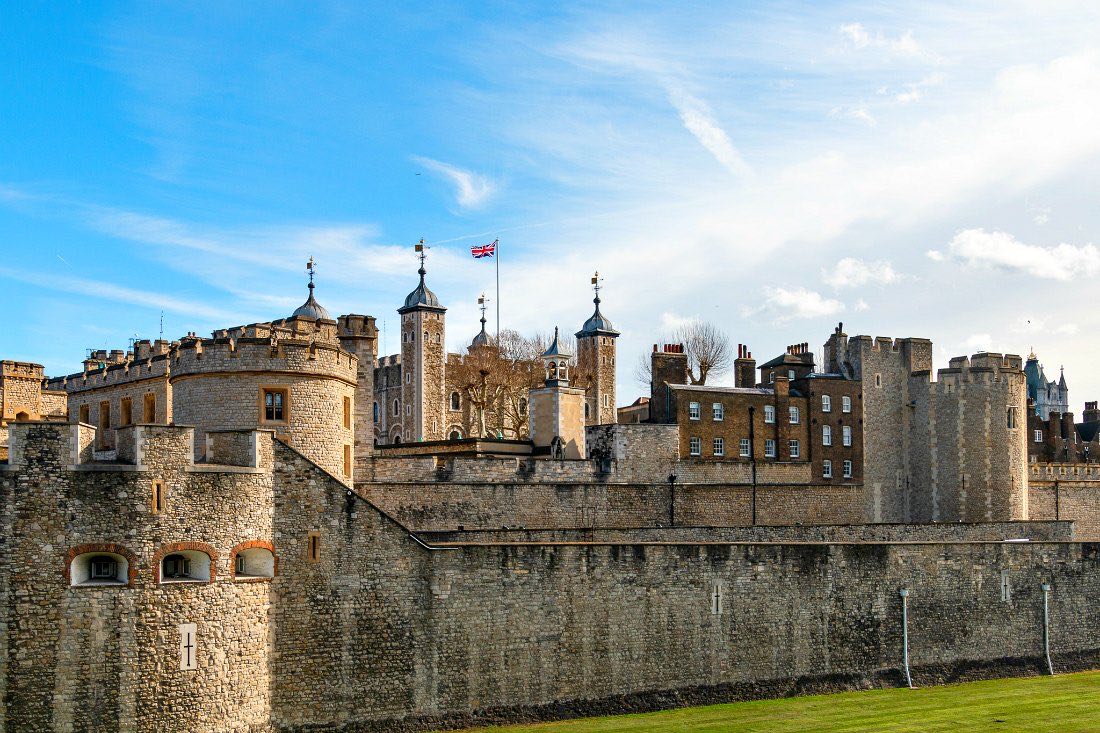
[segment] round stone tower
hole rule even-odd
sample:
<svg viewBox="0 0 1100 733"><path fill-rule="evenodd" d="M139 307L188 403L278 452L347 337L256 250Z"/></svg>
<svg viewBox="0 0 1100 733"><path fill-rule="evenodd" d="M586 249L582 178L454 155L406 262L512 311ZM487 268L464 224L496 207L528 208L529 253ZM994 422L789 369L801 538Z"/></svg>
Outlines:
<svg viewBox="0 0 1100 733"><path fill-rule="evenodd" d="M215 332L212 339L183 338L173 355L170 378L173 394L173 419L176 424L196 427L196 455L200 460L206 456L206 432L213 430L256 428L272 428L278 437L335 476L350 482L354 459L354 409L358 358L341 347L338 335L338 324L314 298L312 281L308 300L291 317L269 323L256 324Z"/></svg>

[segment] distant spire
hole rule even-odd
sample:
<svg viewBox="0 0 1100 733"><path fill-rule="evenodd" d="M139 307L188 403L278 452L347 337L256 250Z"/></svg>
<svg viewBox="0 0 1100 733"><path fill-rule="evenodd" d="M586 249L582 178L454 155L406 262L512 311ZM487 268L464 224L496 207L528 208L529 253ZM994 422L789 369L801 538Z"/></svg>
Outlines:
<svg viewBox="0 0 1100 733"><path fill-rule="evenodd" d="M315 259L311 256L307 262L306 268L309 275L309 281L308 286L309 292L307 300L304 304L294 311L291 317L303 317L319 319L331 320L331 317L327 310L320 305L316 300L314 294L314 289Z"/></svg>

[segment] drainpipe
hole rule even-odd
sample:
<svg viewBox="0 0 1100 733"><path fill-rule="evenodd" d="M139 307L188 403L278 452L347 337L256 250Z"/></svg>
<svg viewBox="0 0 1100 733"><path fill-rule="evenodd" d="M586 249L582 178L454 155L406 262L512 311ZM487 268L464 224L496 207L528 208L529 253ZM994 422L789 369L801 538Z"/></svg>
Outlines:
<svg viewBox="0 0 1100 733"><path fill-rule="evenodd" d="M676 476L674 473L669 475L668 480L670 490L669 513L669 525L674 527L676 522L675 517L675 488Z"/></svg>
<svg viewBox="0 0 1100 733"><path fill-rule="evenodd" d="M903 667L907 685L911 690L913 687L909 663L909 658L907 622L907 601L909 592L907 588L902 588L899 592L902 602L903 647Z"/></svg>
<svg viewBox="0 0 1100 733"><path fill-rule="evenodd" d="M757 466L755 448L755 438L754 419L755 407L750 405L748 409L749 427L750 454L751 470L751 523L754 527L757 523Z"/></svg>
<svg viewBox="0 0 1100 733"><path fill-rule="evenodd" d="M1041 586L1043 597L1043 639L1045 660L1049 674L1053 676L1054 672L1051 660L1050 653L1049 618L1049 605L1048 603L1051 587L1049 583L1043 582Z"/></svg>

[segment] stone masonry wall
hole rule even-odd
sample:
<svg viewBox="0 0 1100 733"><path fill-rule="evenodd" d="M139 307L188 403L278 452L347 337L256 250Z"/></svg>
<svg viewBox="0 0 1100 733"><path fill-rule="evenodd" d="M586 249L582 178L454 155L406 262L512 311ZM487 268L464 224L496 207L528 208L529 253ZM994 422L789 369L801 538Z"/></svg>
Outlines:
<svg viewBox="0 0 1100 733"><path fill-rule="evenodd" d="M186 428L147 426L125 432L142 440L140 465L83 465L71 469L74 426L59 424L20 425L20 459L0 476L5 488L4 518L10 517L10 554L5 557L6 613L19 622L8 626L9 649L4 700L7 731L254 731L267 730L270 709L268 672L272 581L233 577L231 550L242 542L272 542L272 448L270 434L258 434L258 454L266 470L235 467L191 467L191 431ZM70 587L68 578L69 556L86 551L113 551L131 559L129 584ZM166 551L203 548L214 560L213 582L159 583L158 561ZM179 623L196 623L198 669L181 672ZM166 482L167 500L164 512L153 512L151 485L155 479Z"/></svg>

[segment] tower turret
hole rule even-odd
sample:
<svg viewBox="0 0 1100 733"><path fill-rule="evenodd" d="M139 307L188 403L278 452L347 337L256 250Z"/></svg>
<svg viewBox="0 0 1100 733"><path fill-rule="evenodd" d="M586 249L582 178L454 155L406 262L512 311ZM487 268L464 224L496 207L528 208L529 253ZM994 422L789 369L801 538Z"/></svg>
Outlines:
<svg viewBox="0 0 1100 733"><path fill-rule="evenodd" d="M402 342L401 346L402 398L401 414L398 418L404 441L441 440L444 434L445 366L445 308L427 285L425 263L427 246L422 239L415 247L420 262L418 286L406 297L404 304L400 309Z"/></svg>
<svg viewBox="0 0 1100 733"><path fill-rule="evenodd" d="M576 334L578 358L578 370L588 378L585 413L586 425L616 423L616 339L620 334L600 310L601 277L597 271L590 280L596 295L593 300L595 307L593 314Z"/></svg>
<svg viewBox="0 0 1100 733"><path fill-rule="evenodd" d="M569 385L571 354L560 344L559 329L555 328L553 342L541 356L545 371L544 387L529 389L528 399L529 409L529 431L532 442L538 448L549 448L552 458L582 459L586 456L584 407L585 391Z"/></svg>
<svg viewBox="0 0 1100 733"><path fill-rule="evenodd" d="M485 315L486 307L486 298L484 292L478 299L479 307L481 311L481 315L480 319L481 327L480 332L471 340L470 349L488 347L492 342L486 331L486 319Z"/></svg>

